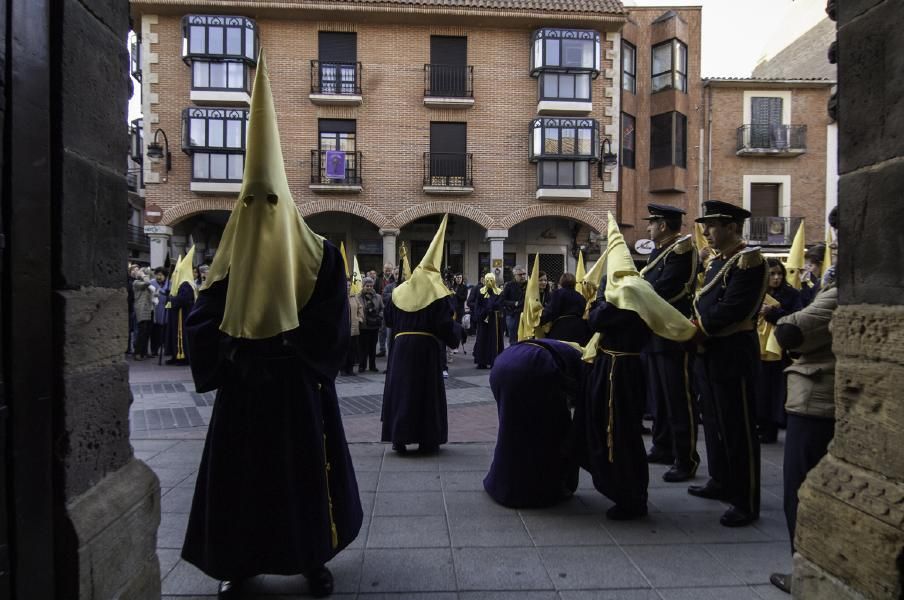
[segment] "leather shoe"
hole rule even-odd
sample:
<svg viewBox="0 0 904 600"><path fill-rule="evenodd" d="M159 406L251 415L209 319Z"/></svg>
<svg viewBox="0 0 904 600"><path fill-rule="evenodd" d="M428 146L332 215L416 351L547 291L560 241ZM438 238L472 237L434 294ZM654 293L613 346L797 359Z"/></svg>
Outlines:
<svg viewBox="0 0 904 600"><path fill-rule="evenodd" d="M326 566L320 566L304 574L308 582L310 595L315 598L322 598L331 595L334 587L334 582L332 574Z"/></svg>
<svg viewBox="0 0 904 600"><path fill-rule="evenodd" d="M407 449L405 444L397 443L393 443L392 446L393 451L394 451L400 454L405 454L407 453Z"/></svg>
<svg viewBox="0 0 904 600"><path fill-rule="evenodd" d="M776 573L771 573L769 580L774 586L786 593L791 594L791 585L792 577L790 574Z"/></svg>
<svg viewBox="0 0 904 600"><path fill-rule="evenodd" d="M219 600L233 600L240 597L243 580L223 580L219 582L218 590L218 594L217 596Z"/></svg>
<svg viewBox="0 0 904 600"><path fill-rule="evenodd" d="M711 479L709 479L705 485L693 485L688 487L688 493L693 496L709 499L720 500L725 500L727 496L723 487L718 483Z"/></svg>
<svg viewBox="0 0 904 600"><path fill-rule="evenodd" d="M720 517L720 522L723 526L730 527L740 527L748 525L756 521L758 517L752 513L742 510L736 507L732 506Z"/></svg>
<svg viewBox="0 0 904 600"><path fill-rule="evenodd" d="M682 482L695 478L696 468L688 467L676 464L671 466L662 476L662 479L667 482Z"/></svg>
<svg viewBox="0 0 904 600"><path fill-rule="evenodd" d="M675 461L671 454L654 447L647 455L648 463L661 464L671 464Z"/></svg>
<svg viewBox="0 0 904 600"><path fill-rule="evenodd" d="M646 505L641 507L629 508L618 505L615 505L607 510L606 517L611 520L620 521L632 520L641 518L647 516L648 512L648 509Z"/></svg>

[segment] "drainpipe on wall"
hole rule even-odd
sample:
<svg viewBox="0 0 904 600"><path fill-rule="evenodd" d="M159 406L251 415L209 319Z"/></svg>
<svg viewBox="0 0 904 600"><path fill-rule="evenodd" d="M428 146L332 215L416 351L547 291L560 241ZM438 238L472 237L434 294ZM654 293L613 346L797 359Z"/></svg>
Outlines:
<svg viewBox="0 0 904 600"><path fill-rule="evenodd" d="M711 86L707 85L707 94L706 98L707 110L707 161L706 170L707 168L706 182L705 199L710 199L711 193L712 167L712 90ZM703 214L702 201L698 208L699 214Z"/></svg>

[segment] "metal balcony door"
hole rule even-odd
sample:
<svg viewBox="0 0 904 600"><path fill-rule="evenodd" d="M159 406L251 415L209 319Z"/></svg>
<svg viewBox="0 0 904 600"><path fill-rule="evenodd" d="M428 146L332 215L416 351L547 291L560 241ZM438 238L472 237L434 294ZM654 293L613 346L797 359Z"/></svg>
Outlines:
<svg viewBox="0 0 904 600"><path fill-rule="evenodd" d="M430 57L431 69L431 95L441 97L462 97L466 95L467 85L467 37L439 36L431 36L430 41L431 53Z"/></svg>
<svg viewBox="0 0 904 600"><path fill-rule="evenodd" d="M751 183L750 204L751 217L776 217L780 215L780 184L774 183Z"/></svg>
<svg viewBox="0 0 904 600"><path fill-rule="evenodd" d="M354 93L356 86L355 78L356 74L355 65L357 58L357 41L355 33L319 32L318 41L318 57L320 62L321 92L328 94L333 94L337 93L348 94Z"/></svg>
<svg viewBox="0 0 904 600"><path fill-rule="evenodd" d="M467 174L466 156L467 148L467 123L447 123L431 122L430 127L430 177L432 181L436 177L438 185L451 185L450 178L464 182Z"/></svg>
<svg viewBox="0 0 904 600"><path fill-rule="evenodd" d="M783 137L782 119L783 107L783 99L774 97L752 97L751 102L751 148L766 148L779 147Z"/></svg>

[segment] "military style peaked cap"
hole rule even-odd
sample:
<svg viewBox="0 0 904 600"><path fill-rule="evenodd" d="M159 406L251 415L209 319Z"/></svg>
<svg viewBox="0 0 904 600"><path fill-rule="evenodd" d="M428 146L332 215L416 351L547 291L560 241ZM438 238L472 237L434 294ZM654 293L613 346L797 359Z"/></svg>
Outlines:
<svg viewBox="0 0 904 600"><path fill-rule="evenodd" d="M671 206L652 203L647 205L649 213L648 216L641 218L644 220L650 220L664 218L671 218L680 217L686 214L685 210L678 207Z"/></svg>
<svg viewBox="0 0 904 600"><path fill-rule="evenodd" d="M750 217L751 213L745 209L733 204L718 200L708 200L704 202L704 214L700 217L696 219L696 222L703 222L708 219L728 219L736 221L746 219Z"/></svg>

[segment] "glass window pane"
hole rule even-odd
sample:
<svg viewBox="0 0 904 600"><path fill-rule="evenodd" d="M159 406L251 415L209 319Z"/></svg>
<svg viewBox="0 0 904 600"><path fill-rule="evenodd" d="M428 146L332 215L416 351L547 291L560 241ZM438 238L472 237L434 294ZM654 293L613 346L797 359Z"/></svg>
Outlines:
<svg viewBox="0 0 904 600"><path fill-rule="evenodd" d="M548 186L557 185L558 179L557 175L558 171L557 166L557 162L553 161L544 161L541 163L542 171L542 178L541 183Z"/></svg>
<svg viewBox="0 0 904 600"><path fill-rule="evenodd" d="M558 165L558 186L574 186L573 167L573 163L570 161L561 161L557 163Z"/></svg>
<svg viewBox="0 0 904 600"><path fill-rule="evenodd" d="M532 155L539 155L543 153L542 138L542 129L539 127L534 127L533 132L533 138Z"/></svg>
<svg viewBox="0 0 904 600"><path fill-rule="evenodd" d="M337 139L337 135L334 133L321 132L320 137L320 150L324 151L329 150L336 150L338 142Z"/></svg>
<svg viewBox="0 0 904 600"><path fill-rule="evenodd" d="M339 137L339 150L347 152L355 152L355 134L351 133L342 133Z"/></svg>
<svg viewBox="0 0 904 600"><path fill-rule="evenodd" d="M592 155L592 131L589 129L578 129L578 146L577 150L578 154L590 156Z"/></svg>
<svg viewBox="0 0 904 600"><path fill-rule="evenodd" d="M191 118L190 121L190 142L192 146L198 146L202 147L206 146L206 119Z"/></svg>
<svg viewBox="0 0 904 600"><path fill-rule="evenodd" d="M212 26L208 28L208 53L213 54L223 54L224 50L224 32L222 27Z"/></svg>
<svg viewBox="0 0 904 600"><path fill-rule="evenodd" d="M532 64L532 68L538 68L543 66L542 59L542 47L543 42L542 38L537 38L534 42L534 50Z"/></svg>
<svg viewBox="0 0 904 600"><path fill-rule="evenodd" d="M672 164L672 133L673 113L669 112L651 117L650 145L651 143L651 168L656 168Z"/></svg>
<svg viewBox="0 0 904 600"><path fill-rule="evenodd" d="M656 92L671 87L672 83L672 72L668 72L652 78L652 92Z"/></svg>
<svg viewBox="0 0 904 600"><path fill-rule="evenodd" d="M237 27L228 27L226 30L226 53L233 56L242 56L241 29Z"/></svg>
<svg viewBox="0 0 904 600"><path fill-rule="evenodd" d="M627 45L623 45L623 68L624 72L634 74L635 72L635 49Z"/></svg>
<svg viewBox="0 0 904 600"><path fill-rule="evenodd" d="M193 155L193 178L196 179L205 180L210 178L209 169L209 154L203 153L197 153Z"/></svg>
<svg viewBox="0 0 904 600"><path fill-rule="evenodd" d="M589 186L589 162L583 161L578 161L574 163L574 186Z"/></svg>
<svg viewBox="0 0 904 600"><path fill-rule="evenodd" d="M654 47L652 50L652 74L655 75L672 70L672 47L671 43L666 43Z"/></svg>
<svg viewBox="0 0 904 600"><path fill-rule="evenodd" d="M594 50L593 42L586 40L562 40L562 66L574 67L593 68L594 64L593 52Z"/></svg>
<svg viewBox="0 0 904 600"><path fill-rule="evenodd" d="M588 74L575 75L575 92L574 97L577 99L586 100L590 100L590 75Z"/></svg>
<svg viewBox="0 0 904 600"><path fill-rule="evenodd" d="M254 59L255 57L255 37L253 29L245 28L245 55L247 58Z"/></svg>
<svg viewBox="0 0 904 600"><path fill-rule="evenodd" d="M559 49L559 39L545 39L546 51L546 60L545 65L550 65L557 66L560 64Z"/></svg>
<svg viewBox="0 0 904 600"><path fill-rule="evenodd" d="M565 128L561 130L561 154L574 154L576 149L576 130L573 128Z"/></svg>
<svg viewBox="0 0 904 600"><path fill-rule="evenodd" d="M213 88L226 89L226 63L210 63L210 87Z"/></svg>
<svg viewBox="0 0 904 600"><path fill-rule="evenodd" d="M559 154L559 128L546 128L544 138L545 138L544 145L544 154L554 155Z"/></svg>
<svg viewBox="0 0 904 600"><path fill-rule="evenodd" d="M228 157L228 178L232 180L241 180L243 176L243 172L244 154L230 154Z"/></svg>
<svg viewBox="0 0 904 600"><path fill-rule="evenodd" d="M623 89L628 92L635 93L636 91L636 83L635 76L630 74L625 73L623 79Z"/></svg>
<svg viewBox="0 0 904 600"><path fill-rule="evenodd" d="M191 26L189 29L190 52L194 54L201 54L205 53L205 27L201 26Z"/></svg>
<svg viewBox="0 0 904 600"><path fill-rule="evenodd" d="M218 119L210 119L208 122L208 146L213 147L224 147L224 124L222 120Z"/></svg>
<svg viewBox="0 0 904 600"><path fill-rule="evenodd" d="M559 98L571 99L575 97L575 88L574 75L559 75Z"/></svg>
<svg viewBox="0 0 904 600"><path fill-rule="evenodd" d="M687 74L687 47L682 43L676 41L678 48L678 59L677 70L682 73Z"/></svg>
<svg viewBox="0 0 904 600"><path fill-rule="evenodd" d="M210 179L216 179L223 180L227 179L227 155L223 154L210 154Z"/></svg>
<svg viewBox="0 0 904 600"><path fill-rule="evenodd" d="M205 88L209 87L209 63L203 62L194 62L192 66L193 70L193 88Z"/></svg>
<svg viewBox="0 0 904 600"><path fill-rule="evenodd" d="M542 75L543 83L543 97L548 98L559 98L558 89L558 78L557 74L545 73Z"/></svg>
<svg viewBox="0 0 904 600"><path fill-rule="evenodd" d="M243 63L235 62L227 63L228 79L228 87L232 89L244 89L244 72L246 67Z"/></svg>
<svg viewBox="0 0 904 600"><path fill-rule="evenodd" d="M238 120L228 120L226 130L226 146L232 148L242 148L242 128L243 122Z"/></svg>

